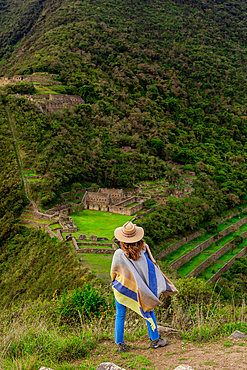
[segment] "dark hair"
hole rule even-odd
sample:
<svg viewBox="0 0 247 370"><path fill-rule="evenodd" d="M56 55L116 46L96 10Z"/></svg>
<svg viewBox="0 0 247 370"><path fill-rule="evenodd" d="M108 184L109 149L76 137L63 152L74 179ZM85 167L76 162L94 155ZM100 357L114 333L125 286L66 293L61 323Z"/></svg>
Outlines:
<svg viewBox="0 0 247 370"><path fill-rule="evenodd" d="M142 238L140 241L133 243L129 243L121 242L121 249L125 252L127 257L135 261L136 259L137 261L140 257L140 255L141 249L145 250L144 244L146 244Z"/></svg>

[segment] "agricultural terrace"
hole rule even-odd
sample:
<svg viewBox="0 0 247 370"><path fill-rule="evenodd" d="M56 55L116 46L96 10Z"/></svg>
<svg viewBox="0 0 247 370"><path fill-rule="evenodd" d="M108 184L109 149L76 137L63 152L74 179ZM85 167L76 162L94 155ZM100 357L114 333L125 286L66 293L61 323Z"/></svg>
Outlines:
<svg viewBox="0 0 247 370"><path fill-rule="evenodd" d="M233 225L241 219L247 216L243 214L234 217L231 219L224 222L219 225L216 232L212 233L206 232L205 234L198 237L194 239L189 243L182 246L175 251L171 253L166 257L170 265L171 264L178 259L196 247L203 242L207 240L211 237L224 230L231 225ZM178 269L179 274L183 277L187 276L190 273L198 266L207 259L214 253L226 244L230 242L233 238L234 233L232 232L222 238L199 254L183 265ZM229 250L222 256L212 265L207 268L205 272L201 273L198 277L209 279L223 266L224 262L226 263L242 249L246 245L247 241L244 240L243 244L239 245L233 250ZM247 224L243 224L235 234L241 235L245 231L247 230Z"/></svg>
<svg viewBox="0 0 247 370"><path fill-rule="evenodd" d="M102 237L106 237L110 240L114 237L114 229L122 225L133 218L133 216L129 216L98 211L92 210L84 210L81 212L77 212L70 215L72 218L75 224L78 228L78 231L89 236L93 234Z"/></svg>
<svg viewBox="0 0 247 370"><path fill-rule="evenodd" d="M228 251L218 259L218 260L203 271L196 277L200 278L208 280L224 266L224 262L226 263L246 246L247 246L247 239L245 239L244 242L235 249L233 251L231 250Z"/></svg>
<svg viewBox="0 0 247 370"><path fill-rule="evenodd" d="M182 245L182 246L173 252L167 255L166 260L171 264L184 255L193 249L200 244L207 240L211 237L224 230L246 216L246 214L241 214L243 215L236 216L231 219L224 222L219 225L215 233L206 232L206 233L192 240L187 244ZM220 240L216 245L216 249L212 253L216 252L222 246L228 242L222 243ZM243 232L247 230L247 225L244 225L240 227L240 231ZM227 237L227 236L225 238L220 239L225 241ZM167 245L165 248L161 249L162 250L166 248L171 245ZM172 244L175 242L171 243Z"/></svg>

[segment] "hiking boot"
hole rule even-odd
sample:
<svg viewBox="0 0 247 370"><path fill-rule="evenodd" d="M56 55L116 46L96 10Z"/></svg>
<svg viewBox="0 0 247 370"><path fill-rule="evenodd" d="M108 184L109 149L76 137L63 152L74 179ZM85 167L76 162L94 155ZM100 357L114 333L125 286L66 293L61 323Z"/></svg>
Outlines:
<svg viewBox="0 0 247 370"><path fill-rule="evenodd" d="M125 342L120 343L118 344L119 352L126 352L126 348L127 346Z"/></svg>
<svg viewBox="0 0 247 370"><path fill-rule="evenodd" d="M163 339L159 338L153 341L151 341L150 348L154 348L155 349L159 347L163 347L167 345L168 345L168 341L167 339Z"/></svg>

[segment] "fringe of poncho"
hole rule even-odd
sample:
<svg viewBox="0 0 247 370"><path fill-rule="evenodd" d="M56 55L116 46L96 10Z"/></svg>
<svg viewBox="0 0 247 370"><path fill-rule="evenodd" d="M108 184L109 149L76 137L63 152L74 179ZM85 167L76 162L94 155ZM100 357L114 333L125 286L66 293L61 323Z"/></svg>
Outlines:
<svg viewBox="0 0 247 370"><path fill-rule="evenodd" d="M148 246L145 243L146 250L141 250L141 255L139 259L135 261L128 258L123 250L119 249L114 253L111 269L111 275L115 298L119 303L131 309L150 322L152 329L155 330L155 325L151 317L150 312L155 308L161 305L159 298L161 294L166 295L170 295L178 293L178 291L172 283L162 272L154 259Z"/></svg>

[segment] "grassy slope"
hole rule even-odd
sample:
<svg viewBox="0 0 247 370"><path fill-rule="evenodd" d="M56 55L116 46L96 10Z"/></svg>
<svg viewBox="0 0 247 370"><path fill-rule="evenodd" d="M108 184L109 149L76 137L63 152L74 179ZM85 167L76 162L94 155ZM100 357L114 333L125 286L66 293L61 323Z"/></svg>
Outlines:
<svg viewBox="0 0 247 370"><path fill-rule="evenodd" d="M104 281L109 284L110 280L110 272L112 260L112 255L102 254L80 254L81 262L83 266L85 266L89 267L94 274L98 277Z"/></svg>
<svg viewBox="0 0 247 370"><path fill-rule="evenodd" d="M8 303L20 300L37 299L40 295L51 299L56 289L59 293L66 289L72 289L76 286L81 286L85 280L81 280L87 273L83 268L71 248L68 244L51 239L48 235L40 231L33 230L31 231L25 231L21 234L16 235L14 239L5 243L4 249L0 253L1 268L0 291L1 304Z"/></svg>

